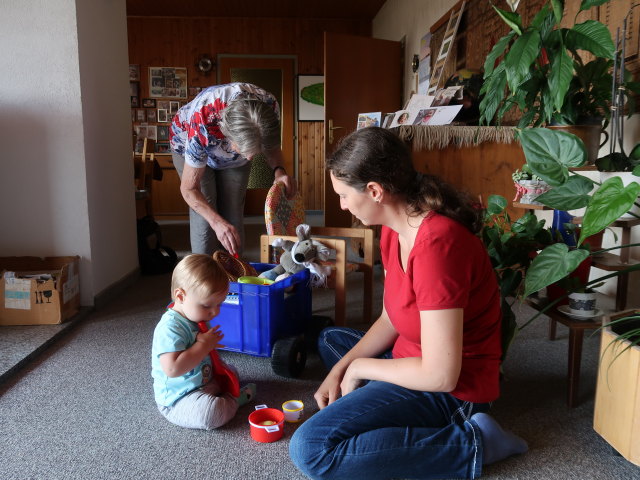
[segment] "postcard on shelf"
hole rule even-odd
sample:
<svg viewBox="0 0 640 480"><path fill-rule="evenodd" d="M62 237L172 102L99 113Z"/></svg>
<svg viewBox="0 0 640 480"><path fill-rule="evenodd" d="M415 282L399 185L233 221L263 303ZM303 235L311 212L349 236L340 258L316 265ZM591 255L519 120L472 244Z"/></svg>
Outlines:
<svg viewBox="0 0 640 480"><path fill-rule="evenodd" d="M393 119L389 125L389 128L397 127L403 125L411 125L412 121L411 112L407 110L399 110L392 115L394 115Z"/></svg>
<svg viewBox="0 0 640 480"><path fill-rule="evenodd" d="M416 111L420 109L431 107L435 98L434 96L425 95L421 94L413 94L407 103L404 109L411 111Z"/></svg>
<svg viewBox="0 0 640 480"><path fill-rule="evenodd" d="M458 100L462 100L462 86L454 86L441 89L436 92L435 98L431 106L442 106L449 105L453 99Z"/></svg>
<svg viewBox="0 0 640 480"><path fill-rule="evenodd" d="M378 128L381 124L381 118L382 112L371 112L369 113L361 113L358 115L357 128L358 130L362 128L374 126Z"/></svg>
<svg viewBox="0 0 640 480"><path fill-rule="evenodd" d="M412 122L413 125L446 125L452 122L462 107L462 105L456 105L452 106L448 106L432 107L420 110Z"/></svg>

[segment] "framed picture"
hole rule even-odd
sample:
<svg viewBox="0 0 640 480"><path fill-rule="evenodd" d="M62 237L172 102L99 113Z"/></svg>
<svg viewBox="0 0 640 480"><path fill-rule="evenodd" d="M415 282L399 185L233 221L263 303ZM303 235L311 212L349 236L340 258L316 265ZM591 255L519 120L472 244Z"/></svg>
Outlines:
<svg viewBox="0 0 640 480"><path fill-rule="evenodd" d="M147 109L146 112L146 117L148 122L156 122L157 120L156 110L154 109Z"/></svg>
<svg viewBox="0 0 640 480"><path fill-rule="evenodd" d="M324 121L324 77L320 75L298 75L298 121Z"/></svg>
<svg viewBox="0 0 640 480"><path fill-rule="evenodd" d="M150 97L175 98L187 98L187 69L183 67L149 67L149 87Z"/></svg>
<svg viewBox="0 0 640 480"><path fill-rule="evenodd" d="M157 108L160 109L164 109L168 111L170 108L170 102L167 100L157 100Z"/></svg>
<svg viewBox="0 0 640 480"><path fill-rule="evenodd" d="M130 97L131 103L131 107L135 107L133 108L139 107L139 100L137 96L132 96Z"/></svg>
<svg viewBox="0 0 640 480"><path fill-rule="evenodd" d="M169 112L171 115L175 115L179 109L180 107L180 102L176 101L170 101L170 107Z"/></svg>
<svg viewBox="0 0 640 480"><path fill-rule="evenodd" d="M166 109L158 109L157 112L158 113L157 117L157 121L162 123L170 121L168 119L168 110Z"/></svg>
<svg viewBox="0 0 640 480"><path fill-rule="evenodd" d="M129 67L129 80L132 81L139 81L140 79L140 65L134 64L130 64Z"/></svg>
<svg viewBox="0 0 640 480"><path fill-rule="evenodd" d="M134 96L138 97L139 95L139 82L131 81L130 82L130 96Z"/></svg>
<svg viewBox="0 0 640 480"><path fill-rule="evenodd" d="M167 142L159 142L155 144L155 153L170 153L170 144Z"/></svg>
<svg viewBox="0 0 640 480"><path fill-rule="evenodd" d="M142 101L142 106L146 108L156 108L156 99L146 98L145 97Z"/></svg>
<svg viewBox="0 0 640 480"><path fill-rule="evenodd" d="M157 140L160 141L168 141L169 139L169 126L158 126L157 129Z"/></svg>
<svg viewBox="0 0 640 480"><path fill-rule="evenodd" d="M139 122L145 122L146 120L146 111L143 109L137 109L136 112L136 121Z"/></svg>

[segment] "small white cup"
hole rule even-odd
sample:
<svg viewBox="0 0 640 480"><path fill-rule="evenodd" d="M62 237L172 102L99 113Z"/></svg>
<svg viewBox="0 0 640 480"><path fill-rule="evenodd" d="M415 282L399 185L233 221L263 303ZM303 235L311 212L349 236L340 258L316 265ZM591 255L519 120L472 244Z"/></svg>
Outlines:
<svg viewBox="0 0 640 480"><path fill-rule="evenodd" d="M282 408L284 415L285 421L292 423L296 423L301 421L304 414L304 405L302 401L296 400L290 400L282 403Z"/></svg>

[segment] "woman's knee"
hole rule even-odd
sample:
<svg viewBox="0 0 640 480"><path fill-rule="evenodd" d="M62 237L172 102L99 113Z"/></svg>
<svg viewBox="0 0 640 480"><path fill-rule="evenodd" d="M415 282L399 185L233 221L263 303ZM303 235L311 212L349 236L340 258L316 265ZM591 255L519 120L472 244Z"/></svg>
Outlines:
<svg viewBox="0 0 640 480"><path fill-rule="evenodd" d="M308 477L316 479L324 478L321 471L320 467L323 463L324 453L319 443L313 434L314 428L305 428L309 421L307 421L298 428L292 437L289 444L289 449L290 457L295 466Z"/></svg>

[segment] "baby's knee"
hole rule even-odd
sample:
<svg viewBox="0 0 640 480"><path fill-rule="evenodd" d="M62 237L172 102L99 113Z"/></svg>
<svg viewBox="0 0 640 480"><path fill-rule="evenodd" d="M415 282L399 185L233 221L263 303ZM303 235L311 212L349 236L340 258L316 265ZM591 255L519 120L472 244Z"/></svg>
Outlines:
<svg viewBox="0 0 640 480"><path fill-rule="evenodd" d="M207 412L205 420L205 430L212 430L221 427L230 421L235 415L238 409L238 405L236 399L229 394L224 394L224 395L216 398Z"/></svg>

